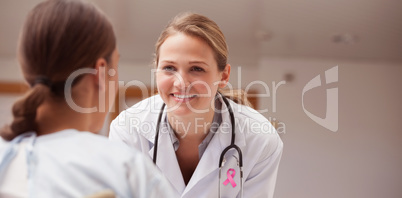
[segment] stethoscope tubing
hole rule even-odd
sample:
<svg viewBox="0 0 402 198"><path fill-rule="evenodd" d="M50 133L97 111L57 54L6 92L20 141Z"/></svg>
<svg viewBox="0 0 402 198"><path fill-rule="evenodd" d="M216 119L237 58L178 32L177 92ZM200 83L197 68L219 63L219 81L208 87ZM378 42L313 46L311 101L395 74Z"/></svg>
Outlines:
<svg viewBox="0 0 402 198"><path fill-rule="evenodd" d="M240 148L235 144L235 120L233 111L231 106L229 102L226 98L225 96L218 92L221 95L230 115L231 126L231 144L225 148L222 152L220 156L219 163L218 168L219 166L219 182L220 182L221 176L221 172L222 168L224 165L224 157L227 152L232 149L236 150L239 156L238 164L240 171L240 185L241 197L243 197L243 169L242 171L243 165L242 152ZM161 107L157 122L156 128L156 132L154 142L153 162L156 166L157 154L158 144L160 124L166 103L163 103L162 107ZM219 198L220 196L220 183L219 184Z"/></svg>

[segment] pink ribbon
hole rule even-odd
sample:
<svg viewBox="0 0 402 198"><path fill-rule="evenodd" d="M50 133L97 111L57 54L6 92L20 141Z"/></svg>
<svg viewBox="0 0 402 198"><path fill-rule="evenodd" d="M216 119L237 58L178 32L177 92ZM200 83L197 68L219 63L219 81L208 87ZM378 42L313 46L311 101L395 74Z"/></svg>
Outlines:
<svg viewBox="0 0 402 198"><path fill-rule="evenodd" d="M233 179L234 175L235 177L235 170L231 168L232 169L228 169L227 174L227 179L222 183L225 185L226 185L230 182L234 189L235 186L236 188L236 184L234 180ZM231 171L232 173L229 172Z"/></svg>

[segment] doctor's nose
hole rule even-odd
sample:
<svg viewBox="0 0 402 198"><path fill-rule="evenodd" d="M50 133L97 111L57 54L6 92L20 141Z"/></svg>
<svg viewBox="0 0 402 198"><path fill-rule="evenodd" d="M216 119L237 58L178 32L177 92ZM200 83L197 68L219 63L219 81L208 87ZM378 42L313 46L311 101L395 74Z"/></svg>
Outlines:
<svg viewBox="0 0 402 198"><path fill-rule="evenodd" d="M189 78L185 75L183 75L178 72L179 73L176 73L174 80L173 86L183 91L185 91L189 86L191 84Z"/></svg>

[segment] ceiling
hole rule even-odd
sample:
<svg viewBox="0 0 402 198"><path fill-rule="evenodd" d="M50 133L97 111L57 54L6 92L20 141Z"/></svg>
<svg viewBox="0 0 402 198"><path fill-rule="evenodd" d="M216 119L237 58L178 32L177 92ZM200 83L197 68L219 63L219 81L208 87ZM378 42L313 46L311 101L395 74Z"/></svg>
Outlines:
<svg viewBox="0 0 402 198"><path fill-rule="evenodd" d="M175 0L90 0L101 8L111 19L115 27L122 61L126 62L149 63L152 59L154 44L161 31L170 19L180 12L191 11L203 14L216 21L226 36L229 48L230 61L241 64L257 65L261 57L337 59L351 59L402 62L402 0L339 0L333 1L311 0L235 0L195 1ZM0 58L15 58L16 45L19 31L27 13L40 0L0 0Z"/></svg>

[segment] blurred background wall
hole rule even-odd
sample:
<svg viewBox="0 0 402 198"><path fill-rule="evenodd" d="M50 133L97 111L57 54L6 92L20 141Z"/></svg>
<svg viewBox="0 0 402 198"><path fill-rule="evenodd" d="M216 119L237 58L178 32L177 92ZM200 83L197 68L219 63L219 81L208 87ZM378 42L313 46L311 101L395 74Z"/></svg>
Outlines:
<svg viewBox="0 0 402 198"><path fill-rule="evenodd" d="M170 18L183 11L194 11L205 15L216 21L226 36L229 47L229 56L232 67L231 84L236 88L258 90L258 108L269 119L278 123L278 130L285 145L275 193L275 198L355 198L402 197L402 132L400 124L402 117L402 39L402 2L395 0L350 0L328 1L308 0L304 1L288 0L238 0L230 1L136 0L91 0L110 17L115 26L121 58L119 69L121 81L126 84L135 79L150 88L153 83L151 73L154 43ZM40 1L0 0L0 83L23 82L16 59L16 49L19 31L28 11ZM1 125L11 120L9 110L13 102L21 93L4 92L0 95ZM131 98L126 104L133 104L141 98ZM108 134L106 122L104 134ZM314 85L312 89L307 89L309 85Z"/></svg>

